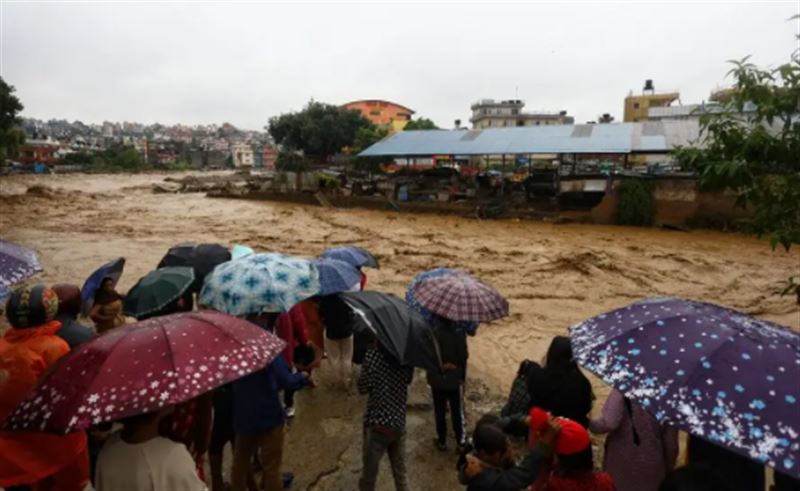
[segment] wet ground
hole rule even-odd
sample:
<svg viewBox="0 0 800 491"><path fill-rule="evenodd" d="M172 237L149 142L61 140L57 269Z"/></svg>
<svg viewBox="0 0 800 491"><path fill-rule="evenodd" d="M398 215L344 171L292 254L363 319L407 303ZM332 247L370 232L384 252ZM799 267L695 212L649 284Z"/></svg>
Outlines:
<svg viewBox="0 0 800 491"><path fill-rule="evenodd" d="M467 404L472 422L479 413L499 405L522 358L541 359L551 336L566 333L567 327L586 318L648 296L681 296L723 304L758 316L800 329L800 309L793 298L774 295L777 283L791 274L800 274L800 252L772 251L766 242L739 235L705 231L686 232L572 224L558 225L528 221L481 221L450 216L404 214L364 210L337 210L280 203L209 199L200 194L152 194L149 184L163 179L164 175L116 176L57 175L0 177L0 237L38 249L44 264L43 282L80 282L101 263L119 255L129 260L119 288L124 291L155 266L168 247L182 241L242 243L259 250L314 256L330 245L359 244L379 256L382 269L368 271L368 287L401 295L412 276L436 265L467 269L499 289L510 301L511 317L480 329L478 337L471 339ZM298 394L297 416L289 429L285 465L296 473L296 489L354 490L360 468L361 415L363 399L326 388L323 374L321 388ZM423 376L416 376L409 413L409 464L413 490L456 489L453 453L441 454L433 450L432 409ZM392 489L388 468L383 470L380 489ZM601 402L608 390L598 381L594 381Z"/></svg>

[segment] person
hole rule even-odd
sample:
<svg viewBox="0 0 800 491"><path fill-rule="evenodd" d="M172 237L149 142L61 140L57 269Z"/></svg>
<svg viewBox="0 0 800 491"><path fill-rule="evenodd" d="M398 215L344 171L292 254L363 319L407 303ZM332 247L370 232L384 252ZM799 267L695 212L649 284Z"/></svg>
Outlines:
<svg viewBox="0 0 800 491"><path fill-rule="evenodd" d="M26 395L46 372L70 351L69 345L56 334L62 326L55 318L58 312L58 297L53 290L42 285L34 285L16 289L9 298L5 309L8 322L11 326L0 339L0 420L4 420L23 400ZM14 432L0 431L0 487L28 486L37 491L57 490L76 491L83 489L89 481L89 457L86 434L80 431L65 435L30 432Z"/></svg>
<svg viewBox="0 0 800 491"><path fill-rule="evenodd" d="M396 491L409 491L407 475L405 450L406 440L406 410L408 395L408 387L413 377L413 366L401 366L380 344L374 343L367 351L357 383L358 393L369 395L363 421L362 473L359 482L359 491L371 491L375 490L380 461L385 453L388 453Z"/></svg>
<svg viewBox="0 0 800 491"><path fill-rule="evenodd" d="M136 320L141 321L153 318L165 316L181 312L191 312L194 307L194 300L192 291L188 288L183 294L158 311L152 312L148 314L137 317Z"/></svg>
<svg viewBox="0 0 800 491"><path fill-rule="evenodd" d="M436 433L435 446L441 451L447 451L447 433L446 412L449 407L457 448L461 451L465 445L464 387L468 354L466 334L463 330L457 330L453 328L448 320L437 316L434 320L434 335L439 347L442 364L441 370L428 370L426 375L428 384L431 388L434 408Z"/></svg>
<svg viewBox="0 0 800 491"><path fill-rule="evenodd" d="M58 284L53 286L53 290L56 294L59 301L58 312L55 318L56 321L61 322L62 326L55 334L60 337L73 349L92 338L95 334L90 328L79 323L77 319L81 310L81 293L80 289L77 285L69 284Z"/></svg>
<svg viewBox="0 0 800 491"><path fill-rule="evenodd" d="M557 466L552 471L547 480L541 488L542 491L615 491L616 489L613 478L607 472L594 472L592 447L587 440L586 448L576 453L565 454L557 453Z"/></svg>
<svg viewBox="0 0 800 491"><path fill-rule="evenodd" d="M283 355L290 369L295 371L294 352L296 347L309 345L309 341L305 319L301 307L295 306L287 312L280 314L275 322L274 333L286 342L286 347L284 348ZM293 418L295 415L294 402L294 390L286 389L284 392L284 404L287 418Z"/></svg>
<svg viewBox="0 0 800 491"><path fill-rule="evenodd" d="M286 414L279 395L280 390L297 390L309 384L308 376L304 372L292 373L281 353L267 367L232 382L233 394L233 425L235 434L231 482L233 491L242 491L246 489L252 461L257 451L261 449L262 485L263 490L283 490L283 478L281 471ZM277 314L271 313L254 320L259 326L273 326L277 319Z"/></svg>
<svg viewBox="0 0 800 491"><path fill-rule="evenodd" d="M612 390L602 410L602 415L590 421L589 428L595 434L609 434L606 438L603 469L612 476L618 491L656 491L666 475L673 469L678 453L678 433L675 429L662 427L653 416L638 404L632 401L616 390Z"/></svg>
<svg viewBox="0 0 800 491"><path fill-rule="evenodd" d="M353 330L352 311L340 298L334 295L328 295L321 298L319 304L319 313L325 327L325 344L328 356L333 369L336 383L346 390L350 387L351 381L353 353Z"/></svg>
<svg viewBox="0 0 800 491"><path fill-rule="evenodd" d="M518 491L533 484L551 457L554 442L560 431L560 424L552 418L547 418L545 427L541 429L537 444L519 464L515 464L510 443L507 437L496 424L497 418L488 418L484 416L476 425L472 437L474 448L472 453L459 460L457 467L459 472L459 482L466 487L467 491Z"/></svg>
<svg viewBox="0 0 800 491"><path fill-rule="evenodd" d="M770 491L800 491L800 479L797 479L790 476L781 472L776 471L774 475L774 485Z"/></svg>
<svg viewBox="0 0 800 491"><path fill-rule="evenodd" d="M101 283L100 287L95 294L94 304L90 312L90 316L94 322L97 332L101 334L109 330L121 326L126 322L122 312L123 306L122 301L123 297L115 290L115 283L113 279L109 278L105 278Z"/></svg>
<svg viewBox="0 0 800 491"><path fill-rule="evenodd" d="M134 489L138 491L158 491L162 490L181 491L199 491L207 489L204 482L198 477L192 457L184 445L158 435L160 423L174 409L170 406L154 412L135 416L122 420L123 428L108 438L99 455L95 479L95 490L100 491L114 491L124 489Z"/></svg>
<svg viewBox="0 0 800 491"><path fill-rule="evenodd" d="M544 396L549 399L543 409L550 411L553 415L570 419L588 428L589 420L588 416L592 408L593 394L591 384L575 363L569 338L564 336L556 336L551 343L545 359L545 370L547 381Z"/></svg>
<svg viewBox="0 0 800 491"><path fill-rule="evenodd" d="M529 373L537 369L541 370L541 366L537 363L526 359L520 363L517 373L513 382L506 402L500 412L500 416L508 422L501 427L505 433L518 437L526 437L528 434L528 429L526 425L516 423L522 418L526 416L531 406L531 400L528 388L528 381Z"/></svg>
<svg viewBox="0 0 800 491"><path fill-rule="evenodd" d="M703 466L715 469L725 469L718 476L730 491L751 491L764 489L765 473L763 465L755 461L726 449L720 446L690 434L687 449L688 465Z"/></svg>
<svg viewBox="0 0 800 491"><path fill-rule="evenodd" d="M325 350L324 339L324 327L319 313L317 297L312 297L301 302L292 309L296 308L301 311L306 324L306 329L309 341L324 354ZM320 365L318 360L311 368L316 368Z"/></svg>
<svg viewBox="0 0 800 491"><path fill-rule="evenodd" d="M664 480L659 486L658 491L731 491L724 483L718 471L702 465L688 465L673 470L667 474ZM725 472L728 469L722 469L721 472Z"/></svg>

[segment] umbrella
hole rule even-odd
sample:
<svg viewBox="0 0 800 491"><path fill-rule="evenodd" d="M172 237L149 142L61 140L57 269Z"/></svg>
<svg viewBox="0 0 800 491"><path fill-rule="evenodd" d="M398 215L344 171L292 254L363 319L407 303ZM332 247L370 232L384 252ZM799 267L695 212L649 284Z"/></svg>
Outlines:
<svg viewBox="0 0 800 491"><path fill-rule="evenodd" d="M231 253L223 245L211 243L204 244L182 243L170 249L164 257L159 263L158 268L162 268L168 266L188 266L194 268L195 280L191 290L197 292L202 288L203 282L207 275L218 265L231 260Z"/></svg>
<svg viewBox="0 0 800 491"><path fill-rule="evenodd" d="M421 306L440 316L453 321L462 321L481 322L494 320L507 316L509 307L507 302L497 290L465 272L460 272L452 274L433 276L422 279L413 287L413 295Z"/></svg>
<svg viewBox="0 0 800 491"><path fill-rule="evenodd" d="M340 246L325 250L319 257L326 258L335 259L346 262L358 268L365 267L379 268L378 260L367 250L356 246Z"/></svg>
<svg viewBox="0 0 800 491"><path fill-rule="evenodd" d="M231 248L231 253L232 259L237 259L243 257L247 255L254 254L255 252L251 247L244 245L240 244L236 244Z"/></svg>
<svg viewBox="0 0 800 491"><path fill-rule="evenodd" d="M576 360L652 413L660 423L671 425L796 477L800 475L800 335L787 328L716 305L674 298L656 298L639 302L585 321L569 329Z"/></svg>
<svg viewBox="0 0 800 491"><path fill-rule="evenodd" d="M143 277L130 289L123 302L123 312L127 315L138 318L160 311L185 293L193 283L195 278L193 269L185 266L176 266L174 267L166 267L155 270Z"/></svg>
<svg viewBox="0 0 800 491"><path fill-rule="evenodd" d="M362 292L341 293L337 295L355 312L354 332L358 333L366 330L375 336L378 340L399 363L404 365L408 364L429 370L441 370L441 359L439 349L431 325L420 315L399 298L391 294L370 291Z"/></svg>
<svg viewBox="0 0 800 491"><path fill-rule="evenodd" d="M11 287L43 270L41 266L37 253L34 251L12 243L0 240L0 299L7 297L11 292Z"/></svg>
<svg viewBox="0 0 800 491"><path fill-rule="evenodd" d="M325 295L342 292L349 291L355 287L359 289L361 277L361 272L349 263L335 259L325 258L312 260L312 263L318 268L321 290L320 294Z"/></svg>
<svg viewBox="0 0 800 491"><path fill-rule="evenodd" d="M298 302L320 293L319 271L310 261L276 253L250 254L219 266L207 277L199 298L199 303L232 315L242 315L266 312L276 312L287 311Z"/></svg>
<svg viewBox="0 0 800 491"><path fill-rule="evenodd" d="M282 340L251 323L218 312L207 311L173 314L123 326L92 339L64 357L54 370L47 373L36 387L7 418L4 424L6 429L65 432L85 430L93 425L153 411L165 406L180 403L260 369L270 363L286 346Z"/></svg>
<svg viewBox="0 0 800 491"><path fill-rule="evenodd" d="M407 288L405 298L409 306L421 314L424 318L430 322L434 321L436 315L421 305L414 294L414 290L416 286L427 278L459 274L466 274L462 271L449 268L439 267L417 274ZM471 335L476 333L479 323L470 321L455 321L450 325L455 329L464 331Z"/></svg>
<svg viewBox="0 0 800 491"><path fill-rule="evenodd" d="M125 264L125 258L120 257L104 264L92 273L86 280L81 290L81 299L84 313L88 313L92 306L97 289L99 289L104 279L109 278L116 284L119 280L123 272Z"/></svg>

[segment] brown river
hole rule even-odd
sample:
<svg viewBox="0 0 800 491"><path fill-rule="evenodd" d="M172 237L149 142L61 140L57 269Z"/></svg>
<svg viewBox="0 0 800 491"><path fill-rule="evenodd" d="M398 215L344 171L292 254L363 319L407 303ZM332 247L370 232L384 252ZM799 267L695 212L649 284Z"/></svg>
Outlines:
<svg viewBox="0 0 800 491"><path fill-rule="evenodd" d="M451 216L403 214L385 211L331 209L273 202L213 199L200 194L152 194L150 184L164 179L164 175L60 175L0 177L0 238L38 249L44 266L40 281L81 283L99 264L120 255L128 259L120 285L122 293L153 268L170 246L183 241L241 243L259 250L313 256L330 246L355 243L372 251L380 260L381 270L368 270L368 288L402 295L410 279L420 271L439 266L463 268L493 285L509 299L512 314L505 320L481 327L477 336L470 340L469 380L466 388L470 419L501 404L521 359L541 359L553 335L566 333L567 327L586 318L649 296L680 296L723 304L750 314L800 329L800 309L793 298L774 295L777 283L791 274L800 274L800 252L772 251L765 241L736 234L707 231L678 231L510 220L485 221ZM338 393L325 387L323 369L321 387L298 395L297 415L288 432L285 467L296 474L296 489L354 489L360 467L360 417L364 402L355 395ZM433 451L433 415L423 376L415 377L409 411L409 464L413 490L457 489L452 455ZM380 489L392 489L388 469L382 469ZM595 379L599 410L607 389Z"/></svg>

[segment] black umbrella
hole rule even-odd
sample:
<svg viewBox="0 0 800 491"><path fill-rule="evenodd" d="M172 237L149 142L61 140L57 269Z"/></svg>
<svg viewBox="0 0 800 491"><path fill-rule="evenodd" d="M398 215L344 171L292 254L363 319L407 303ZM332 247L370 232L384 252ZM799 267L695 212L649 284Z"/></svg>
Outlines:
<svg viewBox="0 0 800 491"><path fill-rule="evenodd" d="M167 267L158 269L149 273L138 281L125 297L123 304L123 312L127 315L140 319L160 311L182 296L190 287L195 279L193 269L189 267Z"/></svg>
<svg viewBox="0 0 800 491"><path fill-rule="evenodd" d="M441 359L439 349L432 328L419 313L413 310L402 300L394 295L371 291L341 293L337 295L354 311L354 330L357 335L366 331L372 334L397 361L404 365L409 364L428 370L441 370Z"/></svg>
<svg viewBox="0 0 800 491"><path fill-rule="evenodd" d="M192 291L197 292L201 289L206 276L218 265L231 260L231 255L228 249L219 244L209 243L204 244L182 243L171 248L158 264L158 268L170 266L188 266L194 268L195 279L192 287Z"/></svg>

